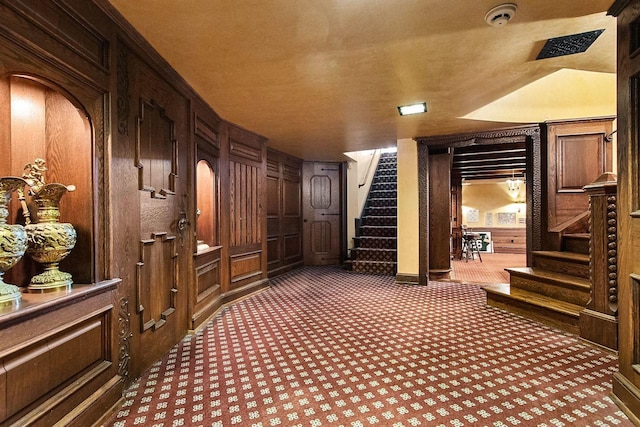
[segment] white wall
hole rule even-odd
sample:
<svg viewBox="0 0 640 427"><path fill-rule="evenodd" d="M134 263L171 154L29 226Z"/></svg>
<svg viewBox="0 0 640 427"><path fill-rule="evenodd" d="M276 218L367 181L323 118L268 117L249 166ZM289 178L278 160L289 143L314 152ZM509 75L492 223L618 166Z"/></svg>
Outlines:
<svg viewBox="0 0 640 427"><path fill-rule="evenodd" d="M364 150L364 151L344 153L348 157L347 172L347 249L353 248L353 238L356 232L355 219L360 217L363 209L380 156L380 150ZM359 184L365 183L362 187Z"/></svg>
<svg viewBox="0 0 640 427"><path fill-rule="evenodd" d="M397 175L398 197L397 231L398 261L398 275L419 275L419 209L418 198L419 194L418 181L418 162L417 143L411 139L397 140L397 154L398 162Z"/></svg>

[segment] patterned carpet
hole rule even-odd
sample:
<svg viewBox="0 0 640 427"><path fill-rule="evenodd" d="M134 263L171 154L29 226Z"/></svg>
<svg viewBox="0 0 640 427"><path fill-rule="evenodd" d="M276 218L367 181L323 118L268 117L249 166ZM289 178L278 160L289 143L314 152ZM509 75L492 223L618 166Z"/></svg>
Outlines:
<svg viewBox="0 0 640 427"><path fill-rule="evenodd" d="M504 269L510 267L526 267L526 254L514 254L482 253L482 262L477 258L468 261L455 258L451 261L452 269L451 280L467 283L509 283L509 275Z"/></svg>
<svg viewBox="0 0 640 427"><path fill-rule="evenodd" d="M392 277L363 275L327 267L301 269L274 280L271 289L224 310L199 333L185 338L126 392L126 403L108 424L115 426L529 426L623 426L632 425L608 397L612 373L616 371L616 357L580 342L577 338L485 305L485 294L477 286L454 283L432 283L425 287L395 284Z"/></svg>

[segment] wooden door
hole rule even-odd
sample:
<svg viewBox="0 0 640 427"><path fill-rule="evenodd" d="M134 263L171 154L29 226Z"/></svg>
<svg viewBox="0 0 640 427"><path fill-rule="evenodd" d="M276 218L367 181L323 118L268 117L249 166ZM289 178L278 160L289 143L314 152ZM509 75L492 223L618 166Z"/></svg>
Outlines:
<svg viewBox="0 0 640 427"><path fill-rule="evenodd" d="M114 223L119 224L113 239L122 246L113 256L123 277L123 285L131 312L131 360L130 372L132 379L139 375L183 337L187 330L188 280L191 266L192 236L186 210L190 205L187 167L190 135L188 100L174 89L158 74L134 53L122 45L120 55L122 65L119 69L119 79L128 82L122 93L122 98L127 100L127 108L120 110L117 140L113 147L114 169Z"/></svg>
<svg viewBox="0 0 640 427"><path fill-rule="evenodd" d="M303 167L303 216L304 256L305 265L332 265L341 263L340 254L342 211L340 192L341 186L341 169L339 163L304 162Z"/></svg>

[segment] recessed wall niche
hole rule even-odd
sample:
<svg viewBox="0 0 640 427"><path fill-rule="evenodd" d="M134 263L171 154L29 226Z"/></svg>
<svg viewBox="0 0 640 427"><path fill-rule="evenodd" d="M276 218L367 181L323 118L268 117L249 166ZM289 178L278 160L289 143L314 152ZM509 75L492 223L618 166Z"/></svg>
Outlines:
<svg viewBox="0 0 640 427"><path fill-rule="evenodd" d="M0 176L22 176L26 164L31 163L37 158L46 160L45 182L51 183L55 182L75 186L76 190L62 197L60 205L60 222L72 223L77 232L77 243L71 253L60 265L61 270L71 273L75 284L94 283L93 250L95 200L93 195L92 162L92 134L91 123L81 105L46 81L31 77L13 75L0 78ZM25 255L21 261L7 272L5 281L22 286L27 286L32 276L42 271L42 267ZM11 202L8 222L24 224L25 220L15 193ZM36 223L35 209L30 204L31 218Z"/></svg>
<svg viewBox="0 0 640 427"><path fill-rule="evenodd" d="M198 251L212 247L217 246L217 229L216 206L216 190L215 186L216 180L216 175L213 166L205 159L198 160L196 173L197 179L197 205L198 213L196 233L198 244Z"/></svg>

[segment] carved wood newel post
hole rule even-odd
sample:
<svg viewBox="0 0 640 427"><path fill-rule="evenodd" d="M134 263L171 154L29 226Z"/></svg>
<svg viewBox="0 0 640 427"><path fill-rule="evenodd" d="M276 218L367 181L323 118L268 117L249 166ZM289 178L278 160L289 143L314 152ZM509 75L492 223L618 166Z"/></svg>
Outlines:
<svg viewBox="0 0 640 427"><path fill-rule="evenodd" d="M611 349L617 349L617 325L618 321L617 278L617 186L616 175L612 173L604 173L595 182L584 187L585 192L590 196L590 255L591 299L586 308L580 315L580 333L581 337Z"/></svg>

